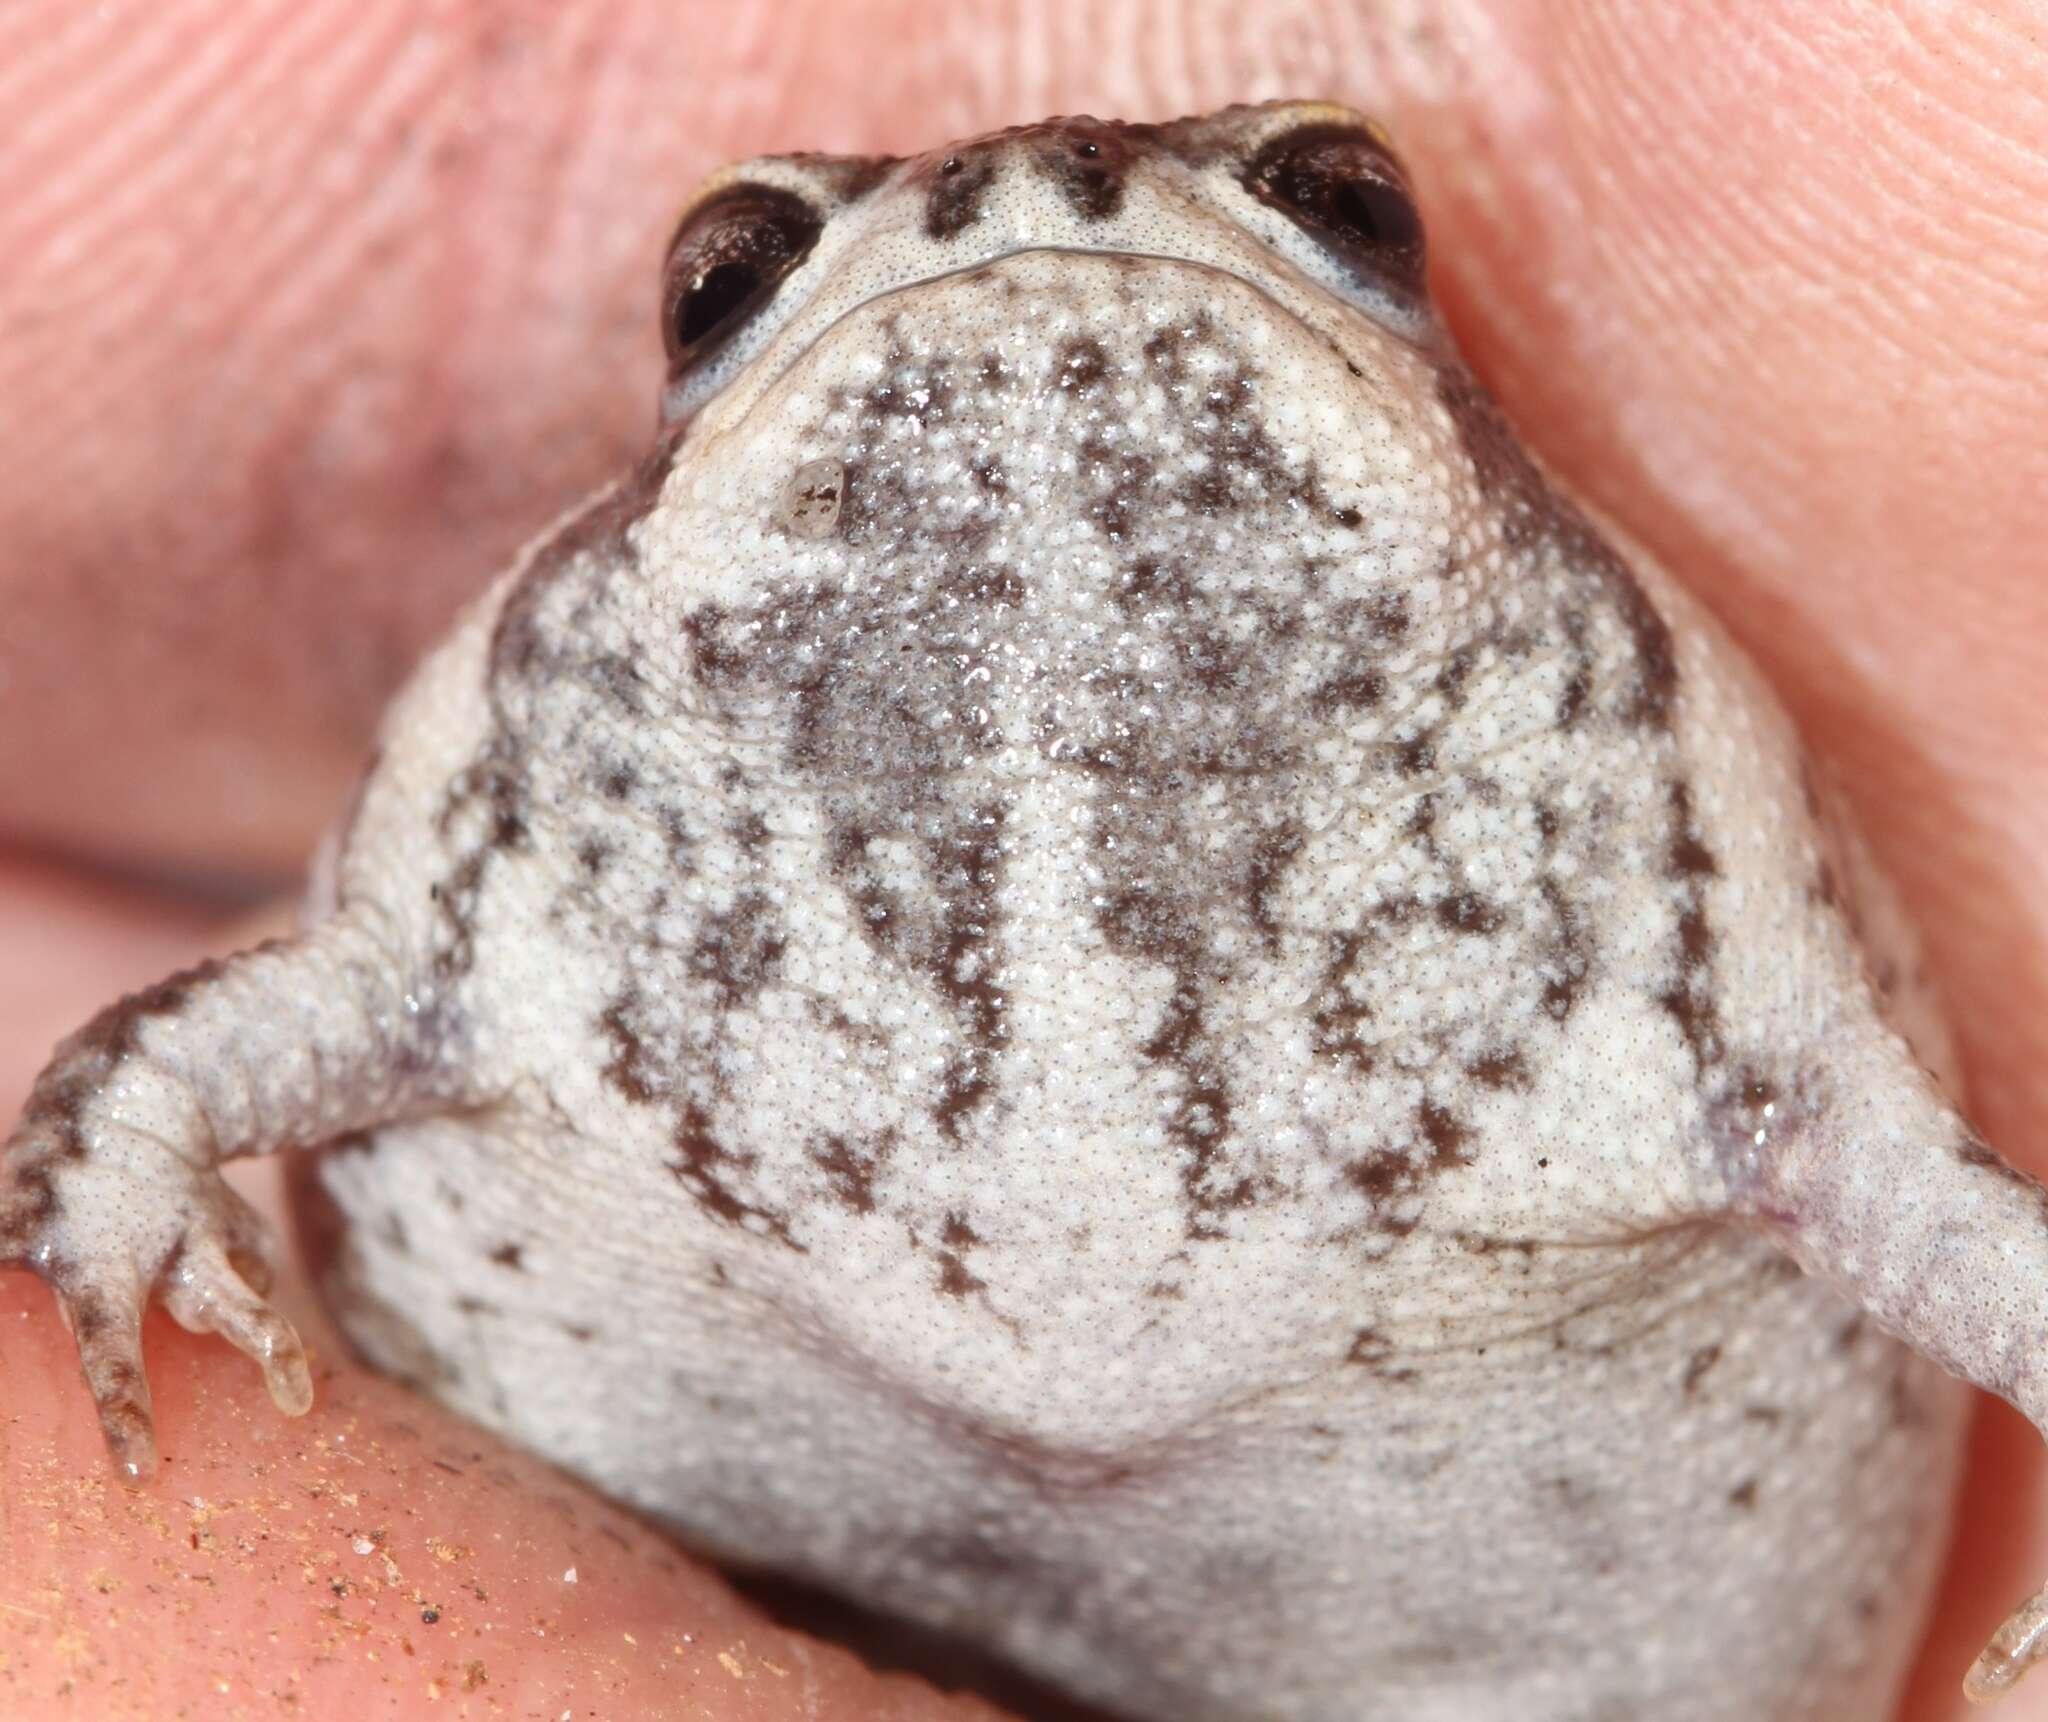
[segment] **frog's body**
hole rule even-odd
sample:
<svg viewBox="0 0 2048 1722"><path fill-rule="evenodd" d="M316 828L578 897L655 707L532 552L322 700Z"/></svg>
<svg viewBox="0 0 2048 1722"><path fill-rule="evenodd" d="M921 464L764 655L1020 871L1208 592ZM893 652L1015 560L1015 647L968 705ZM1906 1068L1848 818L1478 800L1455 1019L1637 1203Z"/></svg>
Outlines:
<svg viewBox="0 0 2048 1722"><path fill-rule="evenodd" d="M305 938L117 1008L59 1057L12 1148L22 1237L97 1340L126 1321L92 1264L141 1259L188 1320L237 1298L190 1292L192 1238L237 1225L118 1132L137 1118L233 1152L352 1131L317 1169L326 1288L371 1357L717 1549L968 1636L1087 1696L1153 1719L1531 1718L1874 1718L1894 1694L1940 1549L1962 1394L1780 1250L1835 1275L1886 1323L2025 1403L2034 1386L2011 1315L1940 1264L1946 1213L1996 1242L2040 1230L2038 1193L1975 1143L1897 1036L1938 1070L1948 1055L1896 910L1815 793L1777 709L1715 629L1650 567L1629 565L1528 463L1434 325L1392 161L1340 111L1270 107L1153 129L1052 121L905 163L757 163L713 187L679 243L669 429L638 477L559 529L477 607L392 713L383 754L326 863ZM116 1438L140 1442L146 1409L117 1344L94 1377ZM287 1341L247 1313L238 1325L295 1402Z"/></svg>

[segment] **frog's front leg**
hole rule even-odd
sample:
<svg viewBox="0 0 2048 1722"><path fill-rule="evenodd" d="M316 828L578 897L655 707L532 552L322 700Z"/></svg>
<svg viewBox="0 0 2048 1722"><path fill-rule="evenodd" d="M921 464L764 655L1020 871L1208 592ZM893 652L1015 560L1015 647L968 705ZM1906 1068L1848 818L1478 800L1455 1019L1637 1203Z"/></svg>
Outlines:
<svg viewBox="0 0 2048 1722"><path fill-rule="evenodd" d="M141 1317L152 1294L189 1330L218 1332L259 1364L278 1408L299 1415L311 1405L311 1383L303 1349L291 1325L262 1298L268 1282L263 1224L218 1173L221 1160L290 1144L309 1144L401 1114L423 1083L417 1022L408 1005L395 934L359 903L307 932L171 978L108 1008L57 1050L0 1155L0 1263L27 1266L51 1284L69 1325L114 1458L129 1475L146 1475L156 1463L154 1430L140 1344Z"/></svg>
<svg viewBox="0 0 2048 1722"><path fill-rule="evenodd" d="M1873 1020L1839 1022L1829 1036L1828 1074L1759 1106L1727 1151L1735 1212L1776 1239L1804 1268L1841 1286L1878 1322L1955 1375L2006 1399L2048 1436L2048 1191L1988 1148L1892 1032ZM1979 1702L1998 1696L2048 1654L2048 1588L2016 1609L1971 1669L1964 1691Z"/></svg>

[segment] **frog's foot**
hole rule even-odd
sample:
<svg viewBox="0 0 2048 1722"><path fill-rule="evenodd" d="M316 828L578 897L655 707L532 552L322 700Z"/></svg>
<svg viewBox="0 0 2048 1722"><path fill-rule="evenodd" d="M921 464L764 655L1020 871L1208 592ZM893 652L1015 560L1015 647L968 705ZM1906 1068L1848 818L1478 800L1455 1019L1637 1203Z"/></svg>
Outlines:
<svg viewBox="0 0 2048 1722"><path fill-rule="evenodd" d="M131 1476L147 1475L155 1461L154 1430L141 1350L142 1317L153 1296L188 1330L219 1334L258 1363L275 1405L290 1415L308 1410L312 1394L304 1349L289 1323L265 1302L266 1228L217 1172L222 1160L328 1139L386 1121L410 1098L394 1071L424 1083L435 1067L427 1051L408 1038L417 1014L393 928L366 899L354 917L339 914L300 935L186 971L111 1005L55 1050L11 1136L0 1138L0 1266L18 1262L44 1277L60 1299L115 1461Z"/></svg>
<svg viewBox="0 0 2048 1722"><path fill-rule="evenodd" d="M1980 1704L1991 1703L2011 1689L2025 1673L2048 1656L2048 1587L2043 1588L2014 1610L1991 1639L1966 1676L1963 1690L1968 1701Z"/></svg>
<svg viewBox="0 0 2048 1722"><path fill-rule="evenodd" d="M311 1379L302 1344L290 1324L264 1301L257 1287L267 1285L262 1222L212 1169L189 1166L158 1144L126 1143L119 1154L67 1155L26 1131L0 1153L0 1263L14 1261L38 1273L52 1288L71 1332L114 1464L132 1480L151 1475L157 1463L155 1429L141 1343L142 1318L152 1294L190 1331L218 1333L259 1364L277 1408L295 1416L311 1407Z"/></svg>

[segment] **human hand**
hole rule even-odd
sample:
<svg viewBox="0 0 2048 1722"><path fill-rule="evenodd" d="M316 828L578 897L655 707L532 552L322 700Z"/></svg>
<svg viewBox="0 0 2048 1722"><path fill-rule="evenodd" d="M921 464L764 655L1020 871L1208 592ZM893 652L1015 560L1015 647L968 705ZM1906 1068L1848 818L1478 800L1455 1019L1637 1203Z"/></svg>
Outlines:
<svg viewBox="0 0 2048 1722"><path fill-rule="evenodd" d="M280 6L82 7L32 0L0 17L16 136L0 177L0 668L0 818L21 845L191 873L265 875L299 857L342 795L369 723L410 656L533 528L626 461L647 430L657 364L651 276L667 220L699 171L762 147L906 148L1063 108L1146 118L1273 94L1331 94L1385 117L1404 146L1431 225L1437 290L1471 357L1551 463L1686 576L1758 654L1851 794L1918 914L1961 1035L1979 1123L2013 1160L2048 1171L2048 744L2031 708L2045 679L2048 358L2048 25L2037 7L1817 2L1796 16L1690 2L1300 4L1258 13L1186 0L983 12L910 3L718 5L682 24L648 0L557 11ZM277 1422L224 1351L153 1325L159 1403L187 1461L154 1495L116 1495L90 1447L97 1433L40 1291L6 1277L8 1324L3 1554L0 1634L15 1692L148 1710L180 1679L226 1678L239 1702L316 1669L322 1714L360 1696L470 1691L469 1703L622 1670L607 1715L673 1702L686 1634L713 1714L752 1715L792 1682L711 1652L779 1644L616 1512L353 1370L324 1378L313 1424ZM167 969L211 933L199 913L21 866L0 911L15 1089L54 1039L112 993ZM1952 1579L1907 1716L1944 1722L1981 1637L2048 1569L2038 1441L2002 1409L1982 1418ZM411 1593L444 1568L515 1604L475 1660L429 1637ZM415 1538L398 1581L335 1528L377 1522ZM362 1561L385 1591L342 1598L328 1582ZM175 1636L199 1618L227 1636L195 1653ZM2048 1717L2048 1693L2028 1686L2004 1713ZM198 1595L242 1612L179 1614Z"/></svg>

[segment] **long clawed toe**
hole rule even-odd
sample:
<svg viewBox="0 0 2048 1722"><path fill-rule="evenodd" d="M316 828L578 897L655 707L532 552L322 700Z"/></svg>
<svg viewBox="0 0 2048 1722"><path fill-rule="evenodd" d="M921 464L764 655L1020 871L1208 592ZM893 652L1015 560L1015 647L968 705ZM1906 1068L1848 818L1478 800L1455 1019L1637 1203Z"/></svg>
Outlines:
<svg viewBox="0 0 2048 1722"><path fill-rule="evenodd" d="M2025 1600L2000 1627L1972 1667L1964 1683L1964 1694L1972 1703L1988 1703L2005 1694L2029 1669L2048 1656L2048 1587Z"/></svg>
<svg viewBox="0 0 2048 1722"><path fill-rule="evenodd" d="M189 1331L217 1333L260 1366L273 1405L288 1415L302 1415L310 1408L314 1393L305 1349L292 1324L260 1297L220 1243L211 1242L186 1248L161 1290L165 1305L175 1319Z"/></svg>
<svg viewBox="0 0 2048 1722"><path fill-rule="evenodd" d="M96 1405L109 1452L121 1474L138 1481L155 1473L158 1457L150 1393L141 1352L142 1295L136 1291L97 1288L60 1295L60 1306L75 1338L87 1387Z"/></svg>
<svg viewBox="0 0 2048 1722"><path fill-rule="evenodd" d="M292 1325L257 1294L221 1240L188 1241L171 1256L157 1290L170 1314L190 1332L218 1334L259 1365L271 1400L281 1412L296 1416L308 1411L314 1395L305 1349ZM143 1363L141 1333L147 1294L139 1280L130 1285L96 1284L59 1290L60 1307L75 1339L87 1387L97 1408L107 1446L117 1469L131 1481L150 1477L158 1466L158 1451L149 1387ZM268 1281L258 1257L248 1255L249 1272Z"/></svg>

